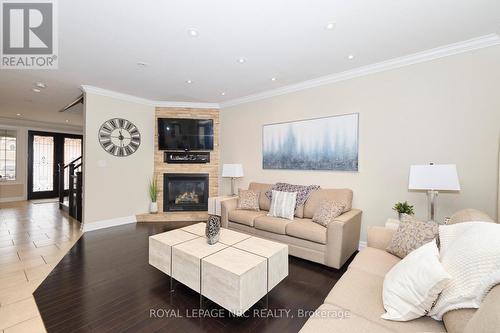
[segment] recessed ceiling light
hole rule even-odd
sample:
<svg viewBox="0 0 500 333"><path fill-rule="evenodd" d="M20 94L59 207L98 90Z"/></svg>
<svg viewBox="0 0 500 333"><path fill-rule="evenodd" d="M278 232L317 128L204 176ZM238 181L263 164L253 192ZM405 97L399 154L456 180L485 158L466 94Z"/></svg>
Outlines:
<svg viewBox="0 0 500 333"><path fill-rule="evenodd" d="M331 23L326 24L325 29L328 30L333 30L335 28L336 24L333 22L329 22Z"/></svg>
<svg viewBox="0 0 500 333"><path fill-rule="evenodd" d="M197 30L193 29L189 29L188 32L188 34L192 37L197 37L199 34Z"/></svg>
<svg viewBox="0 0 500 333"><path fill-rule="evenodd" d="M41 88L42 89L46 88L46 85L44 83L40 82L36 82L35 85L37 88Z"/></svg>
<svg viewBox="0 0 500 333"><path fill-rule="evenodd" d="M238 63L242 64L246 62L246 59L244 58L239 58L238 61Z"/></svg>
<svg viewBox="0 0 500 333"><path fill-rule="evenodd" d="M224 96L227 94L225 92L221 92L221 95Z"/></svg>
<svg viewBox="0 0 500 333"><path fill-rule="evenodd" d="M37 88L33 88L32 91L36 93L40 93L41 91L41 90Z"/></svg>
<svg viewBox="0 0 500 333"><path fill-rule="evenodd" d="M271 81L275 81L278 79L275 77L273 77L272 76Z"/></svg>
<svg viewBox="0 0 500 333"><path fill-rule="evenodd" d="M146 67L149 65L145 62L140 61L136 63L138 66L142 67Z"/></svg>
<svg viewBox="0 0 500 333"><path fill-rule="evenodd" d="M186 83L190 84L194 82L191 80L186 80Z"/></svg>
<svg viewBox="0 0 500 333"><path fill-rule="evenodd" d="M348 60L352 60L356 57L353 55L348 55L347 59L348 57Z"/></svg>
<svg viewBox="0 0 500 333"><path fill-rule="evenodd" d="M67 123L70 121L67 119L64 121Z"/></svg>
<svg viewBox="0 0 500 333"><path fill-rule="evenodd" d="M18 116L22 116L23 115L19 113L15 114Z"/></svg>

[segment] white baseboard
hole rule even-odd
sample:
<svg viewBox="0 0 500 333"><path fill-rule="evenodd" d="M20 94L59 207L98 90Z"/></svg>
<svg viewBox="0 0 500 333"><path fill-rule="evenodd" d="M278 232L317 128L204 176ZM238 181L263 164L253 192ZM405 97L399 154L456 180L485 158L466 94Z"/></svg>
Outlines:
<svg viewBox="0 0 500 333"><path fill-rule="evenodd" d="M365 248L367 247L367 243L364 241L360 241L359 243L358 250L360 251Z"/></svg>
<svg viewBox="0 0 500 333"><path fill-rule="evenodd" d="M0 198L0 203L4 203L20 201L25 201L26 199L25 197L21 196L19 197L14 197Z"/></svg>
<svg viewBox="0 0 500 333"><path fill-rule="evenodd" d="M121 225L135 223L137 222L136 217L135 215L131 216L127 216L118 218L111 219L92 222L88 223L84 223L82 228L83 232L87 232L102 229Z"/></svg>

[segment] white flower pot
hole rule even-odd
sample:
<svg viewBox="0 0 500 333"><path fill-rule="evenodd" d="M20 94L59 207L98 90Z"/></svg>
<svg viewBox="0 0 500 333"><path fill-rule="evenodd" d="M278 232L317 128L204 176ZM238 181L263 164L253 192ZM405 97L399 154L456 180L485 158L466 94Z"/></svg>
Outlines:
<svg viewBox="0 0 500 333"><path fill-rule="evenodd" d="M156 202L152 202L150 203L150 207L149 209L150 213L157 213L158 211L158 203Z"/></svg>

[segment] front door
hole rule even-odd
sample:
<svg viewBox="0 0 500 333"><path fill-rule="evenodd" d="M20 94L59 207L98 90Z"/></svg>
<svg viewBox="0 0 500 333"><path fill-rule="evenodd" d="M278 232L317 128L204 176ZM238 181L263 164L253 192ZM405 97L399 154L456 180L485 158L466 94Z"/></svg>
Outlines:
<svg viewBox="0 0 500 333"><path fill-rule="evenodd" d="M54 198L58 196L59 181L58 176L58 163L68 163L81 155L82 149L82 136L70 134L60 133L29 131L28 136L28 199L33 199ZM67 189L67 180L64 187ZM67 174L64 178L67 179Z"/></svg>

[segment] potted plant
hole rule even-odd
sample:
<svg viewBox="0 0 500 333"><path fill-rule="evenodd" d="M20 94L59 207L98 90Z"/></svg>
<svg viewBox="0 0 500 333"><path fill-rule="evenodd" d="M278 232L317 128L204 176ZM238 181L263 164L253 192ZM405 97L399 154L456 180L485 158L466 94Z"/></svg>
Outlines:
<svg viewBox="0 0 500 333"><path fill-rule="evenodd" d="M405 202L398 202L394 205L393 210L397 212L398 214L399 219L401 220L403 214L412 215L414 215L414 206L409 204L406 200Z"/></svg>
<svg viewBox="0 0 500 333"><path fill-rule="evenodd" d="M157 202L158 194L158 186L157 177L156 175L150 180L149 185L149 195L151 200L150 207L150 213L157 213L158 211L158 206Z"/></svg>

